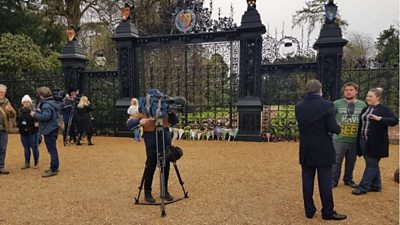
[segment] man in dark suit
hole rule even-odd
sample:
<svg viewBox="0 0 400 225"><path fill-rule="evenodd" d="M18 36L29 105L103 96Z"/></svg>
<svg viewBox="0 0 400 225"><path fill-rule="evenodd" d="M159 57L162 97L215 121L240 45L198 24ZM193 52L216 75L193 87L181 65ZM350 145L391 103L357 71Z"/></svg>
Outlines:
<svg viewBox="0 0 400 225"><path fill-rule="evenodd" d="M306 83L306 94L303 101L296 105L295 109L296 119L298 123L300 138L300 163L302 167L302 180L304 204L306 217L310 219L314 216L316 209L313 199L313 195L314 179L316 171L318 171L318 182L322 207L322 218L325 220L341 220L346 219L346 215L339 214L334 211L331 176L332 174L332 166L335 162L335 152L331 137L331 133L340 134L340 126L336 124L334 107L333 103L322 98L322 85L318 80L312 79Z"/></svg>

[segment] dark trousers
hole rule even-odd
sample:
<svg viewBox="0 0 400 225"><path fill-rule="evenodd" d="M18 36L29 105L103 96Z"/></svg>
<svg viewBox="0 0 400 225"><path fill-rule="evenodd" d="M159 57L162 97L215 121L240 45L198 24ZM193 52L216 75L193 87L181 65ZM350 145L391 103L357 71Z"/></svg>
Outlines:
<svg viewBox="0 0 400 225"><path fill-rule="evenodd" d="M57 136L53 135L45 135L44 138L45 143L48 151L50 155L50 168L52 172L57 171L59 167L59 163L58 152L56 145Z"/></svg>
<svg viewBox="0 0 400 225"><path fill-rule="evenodd" d="M92 132L80 132L78 138L78 142L79 144L81 140L83 135L85 134L83 133L86 133L88 142L88 144L91 144L92 142L92 136L93 136Z"/></svg>
<svg viewBox="0 0 400 225"><path fill-rule="evenodd" d="M64 123L63 138L64 143L67 139L68 135L69 135L70 140L74 140L72 141L76 142L76 131L75 120L71 121L70 127L68 127L69 125L69 120L64 120ZM70 133L68 134L66 133L68 132ZM68 130L69 128L69 131Z"/></svg>
<svg viewBox="0 0 400 225"><path fill-rule="evenodd" d="M144 185L145 193L150 193L152 189L152 185L154 174L156 169L157 163L156 132L149 132L145 131L143 135L144 140L146 148L146 154L147 158L146 161L146 165L144 177ZM168 190L168 182L170 166L170 162L166 161L164 173L165 179L165 189ZM171 137L169 130L164 129L164 133L165 147L171 146ZM159 132L158 137L158 150L160 154L163 150L163 139L161 133L163 132Z"/></svg>
<svg viewBox="0 0 400 225"><path fill-rule="evenodd" d="M366 192L372 189L376 190L377 191L381 191L382 187L381 177L380 170L379 161L380 163L380 158L376 158L369 156L366 154L367 142L365 139L361 139L360 142L360 146L363 153L364 158L366 166L364 171L363 176L358 186L358 189Z"/></svg>
<svg viewBox="0 0 400 225"><path fill-rule="evenodd" d="M23 144L24 149L25 163L28 164L30 163L31 153L32 150L32 153L35 165L38 163L39 158L38 139L38 133L34 133L32 134L22 134L20 135L22 146Z"/></svg>
<svg viewBox="0 0 400 225"><path fill-rule="evenodd" d="M8 142L8 135L6 131L1 130L0 133L0 169L3 169L5 165L6 150Z"/></svg>
<svg viewBox="0 0 400 225"><path fill-rule="evenodd" d="M332 166L302 166L302 177L303 195L305 210L306 215L314 215L316 208L314 204L313 198L314 184L315 173L318 172L318 184L322 206L321 212L324 217L328 217L332 215L334 211L333 212L334 207L332 189L332 184L331 180L332 172Z"/></svg>

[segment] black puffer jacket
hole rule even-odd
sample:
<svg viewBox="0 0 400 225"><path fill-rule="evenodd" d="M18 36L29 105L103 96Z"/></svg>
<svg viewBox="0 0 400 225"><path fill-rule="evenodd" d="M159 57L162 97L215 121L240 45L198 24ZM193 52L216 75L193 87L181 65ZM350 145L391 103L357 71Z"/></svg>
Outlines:
<svg viewBox="0 0 400 225"><path fill-rule="evenodd" d="M17 125L19 129L19 133L22 134L27 135L35 133L38 131L38 128L34 126L34 122L35 122L34 118L30 115L30 112L33 110L30 108L21 108L19 111L19 113L17 119Z"/></svg>

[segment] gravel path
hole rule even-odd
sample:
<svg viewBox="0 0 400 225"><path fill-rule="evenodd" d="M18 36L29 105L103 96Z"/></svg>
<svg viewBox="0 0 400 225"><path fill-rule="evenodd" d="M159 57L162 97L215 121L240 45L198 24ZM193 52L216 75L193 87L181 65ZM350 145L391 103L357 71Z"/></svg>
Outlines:
<svg viewBox="0 0 400 225"><path fill-rule="evenodd" d="M305 218L303 211L300 170L298 162L298 143L264 143L205 141L175 141L174 144L180 146L184 151L184 157L177 163L190 198L166 206L167 217L161 219L159 206L141 206L133 204L143 172L145 157L143 142L136 144L131 138L94 137L95 146L63 146L59 137L60 174L50 178L42 178L41 173L48 168L49 156L44 145L40 146L40 164L38 169L20 170L23 163L23 151L17 134L11 134L9 138L9 146L6 159L6 166L10 171L10 175L0 175L0 225L10 224L35 225L73 225L86 224L90 225L161 224L177 224L181 225L194 224L238 225L247 224L322 224L321 213L317 212L315 218L311 220ZM383 192L357 196L351 195L351 189L341 183L334 190L335 207L339 213L348 214L348 220L339 222L328 222L328 224L399 224L399 185L393 181L393 172L399 165L399 146L391 145L390 150L390 158L381 160ZM171 166L170 193L176 197L183 196L178 180ZM364 159L358 158L354 175L356 181L360 180L364 167ZM155 198L159 195L158 171L155 176L153 187ZM314 198L319 211L321 208L318 190L314 192Z"/></svg>

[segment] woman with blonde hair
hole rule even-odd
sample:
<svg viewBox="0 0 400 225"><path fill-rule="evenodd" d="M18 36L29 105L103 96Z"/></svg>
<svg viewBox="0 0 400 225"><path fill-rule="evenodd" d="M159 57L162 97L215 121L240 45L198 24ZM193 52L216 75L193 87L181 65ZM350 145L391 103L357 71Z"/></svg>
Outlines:
<svg viewBox="0 0 400 225"><path fill-rule="evenodd" d="M131 104L127 111L127 114L129 114L129 118L128 120L132 119L136 119L137 114L139 114L139 109L138 100L136 98L132 98L131 100ZM133 134L135 141L136 142L140 142L140 132L138 127L134 128L133 129Z"/></svg>
<svg viewBox="0 0 400 225"><path fill-rule="evenodd" d="M81 145L81 139L84 133L87 135L88 143L88 145L93 145L92 140L92 132L93 134L91 116L90 112L95 110L94 109L94 108L89 101L87 96L82 96L77 106L77 124L79 135L77 145Z"/></svg>

